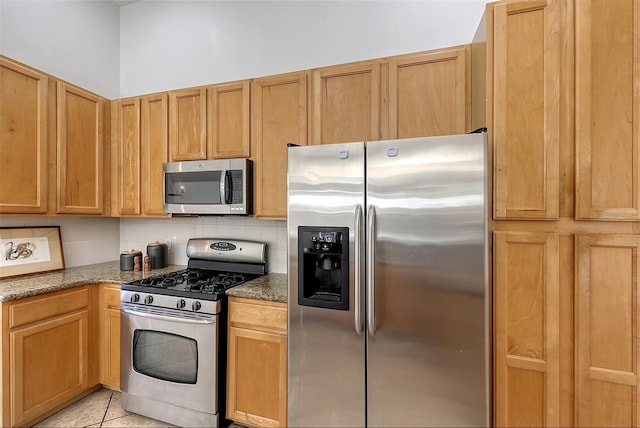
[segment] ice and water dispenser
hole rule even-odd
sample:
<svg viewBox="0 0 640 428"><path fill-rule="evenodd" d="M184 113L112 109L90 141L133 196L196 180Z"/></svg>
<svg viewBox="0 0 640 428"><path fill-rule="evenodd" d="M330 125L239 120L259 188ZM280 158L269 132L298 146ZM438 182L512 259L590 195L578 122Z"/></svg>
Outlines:
<svg viewBox="0 0 640 428"><path fill-rule="evenodd" d="M298 258L299 262L298 283L298 305L341 310L349 310L349 229L345 227L315 227L299 226L298 231Z"/></svg>

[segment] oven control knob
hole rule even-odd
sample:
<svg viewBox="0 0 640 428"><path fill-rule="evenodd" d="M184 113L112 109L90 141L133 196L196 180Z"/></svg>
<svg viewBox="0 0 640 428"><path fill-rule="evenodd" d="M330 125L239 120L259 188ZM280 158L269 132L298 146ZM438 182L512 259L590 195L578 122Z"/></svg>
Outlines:
<svg viewBox="0 0 640 428"><path fill-rule="evenodd" d="M184 299L179 299L177 303L177 308L180 309L184 308L186 305L186 303Z"/></svg>
<svg viewBox="0 0 640 428"><path fill-rule="evenodd" d="M145 297L144 302L145 304L149 304L153 303L153 296L150 295Z"/></svg>
<svg viewBox="0 0 640 428"><path fill-rule="evenodd" d="M130 301L133 303L137 303L140 299L140 296L138 294L135 294L131 295Z"/></svg>
<svg viewBox="0 0 640 428"><path fill-rule="evenodd" d="M195 301L194 303L193 301L192 307L193 311L197 311L201 309L201 303L199 301Z"/></svg>

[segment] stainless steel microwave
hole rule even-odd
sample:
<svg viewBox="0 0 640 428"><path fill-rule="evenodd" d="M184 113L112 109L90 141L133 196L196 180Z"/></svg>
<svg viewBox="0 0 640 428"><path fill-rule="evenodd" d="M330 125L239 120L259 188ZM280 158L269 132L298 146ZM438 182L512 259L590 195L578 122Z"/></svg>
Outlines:
<svg viewBox="0 0 640 428"><path fill-rule="evenodd" d="M172 214L245 215L252 214L252 160L243 159L228 159L170 162L163 164L163 212Z"/></svg>

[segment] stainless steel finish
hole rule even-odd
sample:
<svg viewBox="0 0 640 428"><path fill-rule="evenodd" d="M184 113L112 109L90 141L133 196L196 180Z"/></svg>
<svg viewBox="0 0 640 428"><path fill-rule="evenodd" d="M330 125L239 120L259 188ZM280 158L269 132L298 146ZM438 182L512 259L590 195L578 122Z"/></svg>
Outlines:
<svg viewBox="0 0 640 428"><path fill-rule="evenodd" d="M250 159L242 158L236 159L227 159L169 162L163 164L163 209L164 213L181 214L225 215L232 214L245 215L252 214L252 198L253 164ZM221 192L221 202L218 204L186 204L168 203L166 199L166 175L172 173L204 172L205 171L221 171L221 176L218 185ZM225 177L224 173L228 170L242 170L242 199L243 203L227 204L224 199Z"/></svg>
<svg viewBox="0 0 640 428"><path fill-rule="evenodd" d="M365 335L359 336L354 332L355 298L353 287L349 291L349 310L327 310L320 308L298 306L298 283L297 234L298 226L330 226L349 227L349 283L353 285L355 278L354 248L356 248L354 228L354 213L357 206L364 206L364 147L362 143L320 146L294 147L288 149L288 244L290 258L288 268L289 277L288 312L288 425L296 427L343 426L354 426L361 427L365 425Z"/></svg>
<svg viewBox="0 0 640 428"><path fill-rule="evenodd" d="M375 278L376 256L375 250L376 246L376 216L375 206L371 205L368 210L367 223L367 270L367 326L368 333L370 336L374 336L376 332L375 301Z"/></svg>
<svg viewBox="0 0 640 428"><path fill-rule="evenodd" d="M486 134L467 135L421 139L371 142L367 144L367 205L375 208L375 312L377 320L376 334L367 341L367 421L370 426L488 426L488 319L486 219ZM394 158L387 154L395 151Z"/></svg>
<svg viewBox="0 0 640 428"><path fill-rule="evenodd" d="M187 324L212 324L216 321L207 316L190 318L186 318L183 312L166 309L157 309L153 311L143 311L135 310L136 305L128 304L124 304L121 309L121 311L130 315L144 317L150 319L154 319L166 321L172 321Z"/></svg>
<svg viewBox="0 0 640 428"><path fill-rule="evenodd" d="M355 331L360 336L363 332L362 300L362 291L363 287L361 271L362 271L362 257L361 253L362 237L361 233L362 223L362 208L359 204L356 209L354 224L354 239L355 243L354 254L354 301L355 323Z"/></svg>
<svg viewBox="0 0 640 428"><path fill-rule="evenodd" d="M219 333L218 328L217 315L207 315L211 323L185 323L170 317L163 318L146 314L140 315L126 307L121 313L121 387L123 394L123 408L154 418L158 418L184 426L218 426L218 401L217 342ZM152 330L192 338L197 342L198 354L206 357L198 359L198 375L196 384L186 384L162 381L140 373L133 369L132 352L133 335L135 330Z"/></svg>
<svg viewBox="0 0 640 428"><path fill-rule="evenodd" d="M486 134L466 135L372 142L358 143L290 148L288 152L289 316L288 425L293 426L489 426L489 307L487 253ZM298 305L297 226L334 226L350 228L350 311L332 310ZM367 335L357 335L356 301L365 302ZM357 301L357 273L365 272L365 296ZM359 238L357 205L365 206L363 237ZM361 247L367 250L354 260Z"/></svg>
<svg viewBox="0 0 640 428"><path fill-rule="evenodd" d="M262 242L232 239L193 238L188 240L186 252L189 258L212 260L228 262L259 263L266 263L266 243ZM234 245L236 248L232 250L223 251L212 249L211 246L217 243L226 243Z"/></svg>
<svg viewBox="0 0 640 428"><path fill-rule="evenodd" d="M226 173L226 169L225 171L224 169L220 171L221 175L220 176L220 186L219 186L222 204L226 204L227 203L225 199L225 193Z"/></svg>
<svg viewBox="0 0 640 428"><path fill-rule="evenodd" d="M221 308L221 301L216 301L200 300L196 298L181 297L157 294L150 288L149 292L142 292L125 290L121 290L120 295L121 307L124 307L125 303L135 303L134 308L139 311L149 312L154 307L156 310L164 308L174 310L183 317L198 318L200 314L216 314L220 312ZM201 302L201 308L196 312L190 311L195 301ZM145 303L151 297L151 303ZM180 305L181 301L185 302L184 306ZM181 307L185 309L177 311Z"/></svg>

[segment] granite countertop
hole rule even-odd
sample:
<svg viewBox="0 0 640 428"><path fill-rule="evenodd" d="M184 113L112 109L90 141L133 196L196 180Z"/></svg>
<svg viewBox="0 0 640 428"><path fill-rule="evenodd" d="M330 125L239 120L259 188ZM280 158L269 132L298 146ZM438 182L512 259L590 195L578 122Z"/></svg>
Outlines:
<svg viewBox="0 0 640 428"><path fill-rule="evenodd" d="M187 266L177 265L169 265L168 267L147 272L120 271L119 260L111 262L68 268L60 271L0 280L0 302L15 300L32 296L95 283L123 283L151 276L167 273L184 269Z"/></svg>
<svg viewBox="0 0 640 428"><path fill-rule="evenodd" d="M288 287L287 275L278 273L270 273L256 279L230 289L226 291L226 295L230 296L269 301L287 303Z"/></svg>

